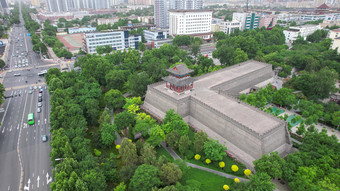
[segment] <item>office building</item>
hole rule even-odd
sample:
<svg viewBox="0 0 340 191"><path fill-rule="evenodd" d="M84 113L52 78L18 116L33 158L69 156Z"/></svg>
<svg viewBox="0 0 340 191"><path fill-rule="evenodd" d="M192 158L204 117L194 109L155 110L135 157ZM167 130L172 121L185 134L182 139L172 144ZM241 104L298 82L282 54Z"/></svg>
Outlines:
<svg viewBox="0 0 340 191"><path fill-rule="evenodd" d="M255 29L259 27L260 16L255 13L233 13L233 15L232 20L236 20L241 22L241 30L248 29Z"/></svg>
<svg viewBox="0 0 340 191"><path fill-rule="evenodd" d="M212 12L211 10L169 10L169 34L173 36L178 35L186 35L201 34L203 35L211 32L211 28Z"/></svg>
<svg viewBox="0 0 340 191"><path fill-rule="evenodd" d="M283 32L285 36L285 42L288 43L293 43L298 37L299 36L303 37L306 41L307 36L315 32L316 30L321 29L322 29L320 25L302 25L304 26L289 27L289 29L288 30L284 30Z"/></svg>
<svg viewBox="0 0 340 191"><path fill-rule="evenodd" d="M90 53L96 53L96 47L110 45L113 49L114 50L122 50L130 48L137 49L138 49L138 43L142 40L140 35L137 35L129 36L129 31L113 31L109 32L103 32L85 33L83 41L83 48L85 52Z"/></svg>
<svg viewBox="0 0 340 191"><path fill-rule="evenodd" d="M104 24L108 25L109 24L113 25L115 23L119 21L119 18L98 18L97 20L97 24L100 25Z"/></svg>
<svg viewBox="0 0 340 191"><path fill-rule="evenodd" d="M144 30L143 33L144 37L147 42L155 40L160 40L167 39L167 33L166 31L156 30Z"/></svg>
<svg viewBox="0 0 340 191"><path fill-rule="evenodd" d="M155 25L160 28L167 28L168 26L168 4L166 0L154 0L154 9Z"/></svg>
<svg viewBox="0 0 340 191"><path fill-rule="evenodd" d="M234 30L241 30L241 22L236 20L231 20L233 21L229 21L221 22L220 27L220 31L222 31L227 34L229 35L234 32L236 31Z"/></svg>

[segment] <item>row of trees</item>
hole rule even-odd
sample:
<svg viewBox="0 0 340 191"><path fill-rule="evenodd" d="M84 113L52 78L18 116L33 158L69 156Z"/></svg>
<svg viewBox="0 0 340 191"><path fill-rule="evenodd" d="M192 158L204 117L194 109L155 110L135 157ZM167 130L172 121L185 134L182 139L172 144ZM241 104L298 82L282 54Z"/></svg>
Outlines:
<svg viewBox="0 0 340 191"><path fill-rule="evenodd" d="M255 169L257 173L263 173L272 178L279 178L288 182L292 190L300 191L307 190L321 190L336 191L340 189L340 172L339 168L340 144L334 135L329 137L325 131L320 132L322 133L311 132L307 132L302 144L299 147L299 151L288 155L284 160L276 152L269 155L263 155L261 159L254 161Z"/></svg>
<svg viewBox="0 0 340 191"><path fill-rule="evenodd" d="M25 22L25 26L28 31L29 31L31 35L31 39L33 47L33 51L38 52L40 52L45 55L47 54L47 48L45 44L40 40L40 36L35 32L40 28L40 24L34 21L33 20L29 14L35 12L35 9L32 9L23 4L22 7L22 14Z"/></svg>
<svg viewBox="0 0 340 191"><path fill-rule="evenodd" d="M44 24L44 28L42 32L43 40L48 46L52 47L54 52L57 56L58 57L63 57L69 59L72 57L72 53L67 50L64 48L64 44L60 42L56 35L57 28L51 25L50 20L45 20Z"/></svg>
<svg viewBox="0 0 340 191"><path fill-rule="evenodd" d="M306 120L306 124L309 125L320 122L327 124L334 127L338 127L340 124L340 115L339 117L340 107L335 102L331 102L325 103L312 101L299 97L299 94L293 94L294 89L289 89L284 87L278 90L274 89L271 85L264 88L260 88L256 93L253 92L247 95L243 94L239 97L241 100L246 102L256 107L263 109L268 103L273 103L281 107L285 107L289 109L293 108L299 112Z"/></svg>

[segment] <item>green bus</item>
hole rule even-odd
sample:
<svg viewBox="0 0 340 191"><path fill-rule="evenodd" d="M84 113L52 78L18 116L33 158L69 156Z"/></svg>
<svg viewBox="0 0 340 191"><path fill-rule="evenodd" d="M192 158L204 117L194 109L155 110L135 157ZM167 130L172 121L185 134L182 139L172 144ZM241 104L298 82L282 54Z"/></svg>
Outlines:
<svg viewBox="0 0 340 191"><path fill-rule="evenodd" d="M34 115L35 114L32 113L28 114L28 123L29 125L33 125L34 123Z"/></svg>

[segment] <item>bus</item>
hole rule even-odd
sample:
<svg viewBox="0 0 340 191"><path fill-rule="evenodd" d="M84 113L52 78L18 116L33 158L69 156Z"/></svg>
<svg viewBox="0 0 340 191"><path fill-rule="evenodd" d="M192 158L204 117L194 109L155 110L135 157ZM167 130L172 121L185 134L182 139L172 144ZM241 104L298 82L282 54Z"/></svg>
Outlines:
<svg viewBox="0 0 340 191"><path fill-rule="evenodd" d="M28 114L28 123L29 125L33 125L34 123L34 115L35 114L32 113Z"/></svg>

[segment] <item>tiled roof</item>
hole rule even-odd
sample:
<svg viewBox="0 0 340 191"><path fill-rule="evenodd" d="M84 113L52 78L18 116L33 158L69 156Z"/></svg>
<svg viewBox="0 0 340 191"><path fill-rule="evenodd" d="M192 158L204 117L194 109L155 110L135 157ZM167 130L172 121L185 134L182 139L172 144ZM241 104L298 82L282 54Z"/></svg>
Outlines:
<svg viewBox="0 0 340 191"><path fill-rule="evenodd" d="M188 67L184 64L181 64L177 65L174 67L166 70L169 72L175 75L183 75L191 73L193 70L186 68Z"/></svg>

